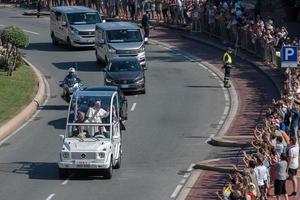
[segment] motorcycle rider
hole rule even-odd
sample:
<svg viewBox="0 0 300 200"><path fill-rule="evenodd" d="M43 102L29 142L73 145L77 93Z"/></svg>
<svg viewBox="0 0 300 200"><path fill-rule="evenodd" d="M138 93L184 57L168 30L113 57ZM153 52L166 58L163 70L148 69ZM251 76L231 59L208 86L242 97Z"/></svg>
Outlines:
<svg viewBox="0 0 300 200"><path fill-rule="evenodd" d="M64 98L68 97L65 95L71 95L69 94L68 93L67 88L69 87L69 83L72 82L75 84L78 83L78 84L82 84L82 83L81 79L77 76L76 71L74 67L70 67L68 70L68 73L60 85L63 89L63 93L62 97Z"/></svg>

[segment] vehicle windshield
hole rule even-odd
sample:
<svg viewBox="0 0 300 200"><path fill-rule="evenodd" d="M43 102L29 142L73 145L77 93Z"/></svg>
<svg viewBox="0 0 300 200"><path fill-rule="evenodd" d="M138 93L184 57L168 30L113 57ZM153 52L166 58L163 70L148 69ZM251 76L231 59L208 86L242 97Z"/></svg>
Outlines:
<svg viewBox="0 0 300 200"><path fill-rule="evenodd" d="M135 29L131 30L113 30L107 31L107 36L109 44L110 43L115 43L132 42L142 42L142 37L140 31L141 30Z"/></svg>
<svg viewBox="0 0 300 200"><path fill-rule="evenodd" d="M118 121L117 120L117 115L113 105L113 108L111 112L110 110L111 96L79 96L76 98L72 98L71 104L69 112L68 123L74 123L79 124L77 123L94 124L109 124L110 122L110 117L111 113L113 113L112 122Z"/></svg>
<svg viewBox="0 0 300 200"><path fill-rule="evenodd" d="M137 71L141 71L141 67L139 63L135 60L131 60L125 61L119 60L117 61L113 61L109 64L108 69L109 72L120 72Z"/></svg>
<svg viewBox="0 0 300 200"><path fill-rule="evenodd" d="M88 13L71 13L67 14L68 21L70 25L79 25L94 24L99 23L101 22L99 14L96 12L90 12Z"/></svg>
<svg viewBox="0 0 300 200"><path fill-rule="evenodd" d="M67 137L70 138L81 138L79 139L88 138L109 139L110 139L111 135L110 132L110 126L106 125L87 125L83 124L81 125L68 125L67 128Z"/></svg>

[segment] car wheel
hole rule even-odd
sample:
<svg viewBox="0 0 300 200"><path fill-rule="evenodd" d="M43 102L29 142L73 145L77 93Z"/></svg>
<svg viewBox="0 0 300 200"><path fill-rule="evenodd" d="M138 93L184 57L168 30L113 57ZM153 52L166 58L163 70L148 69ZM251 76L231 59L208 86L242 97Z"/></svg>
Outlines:
<svg viewBox="0 0 300 200"><path fill-rule="evenodd" d="M115 166L114 165L114 169L119 169L121 166L122 155L121 146L119 152L119 157L117 162Z"/></svg>
<svg viewBox="0 0 300 200"><path fill-rule="evenodd" d="M58 44L58 42L56 38L55 37L54 33L52 32L51 36L52 40L52 44L55 46L59 45Z"/></svg>
<svg viewBox="0 0 300 200"><path fill-rule="evenodd" d="M68 170L67 169L59 168L59 177L60 179L64 179L68 177Z"/></svg>
<svg viewBox="0 0 300 200"><path fill-rule="evenodd" d="M104 170L103 178L106 179L111 179L112 178L113 168L113 158L111 158L109 168Z"/></svg>

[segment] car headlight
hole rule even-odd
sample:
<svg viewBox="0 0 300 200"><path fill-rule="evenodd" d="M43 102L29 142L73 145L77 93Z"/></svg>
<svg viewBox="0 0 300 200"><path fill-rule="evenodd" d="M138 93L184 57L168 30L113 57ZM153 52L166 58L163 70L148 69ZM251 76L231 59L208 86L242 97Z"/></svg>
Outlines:
<svg viewBox="0 0 300 200"><path fill-rule="evenodd" d="M105 82L110 83L114 81L111 79L112 78L107 77L105 78Z"/></svg>
<svg viewBox="0 0 300 200"><path fill-rule="evenodd" d="M70 153L68 152L61 152L61 160L71 159L70 158Z"/></svg>
<svg viewBox="0 0 300 200"><path fill-rule="evenodd" d="M72 27L69 29L71 29L71 33L75 35L79 35L79 31L76 29Z"/></svg>
<svg viewBox="0 0 300 200"><path fill-rule="evenodd" d="M144 78L140 78L142 79L138 79L136 82L137 84L141 84L144 83Z"/></svg>
<svg viewBox="0 0 300 200"><path fill-rule="evenodd" d="M144 45L140 48L139 48L138 52L141 53L145 51L145 46Z"/></svg>
<svg viewBox="0 0 300 200"><path fill-rule="evenodd" d="M111 46L108 50L109 53L114 54L116 53L116 50L113 48Z"/></svg>
<svg viewBox="0 0 300 200"><path fill-rule="evenodd" d="M105 159L105 153L103 152L101 152L97 154L98 159Z"/></svg>

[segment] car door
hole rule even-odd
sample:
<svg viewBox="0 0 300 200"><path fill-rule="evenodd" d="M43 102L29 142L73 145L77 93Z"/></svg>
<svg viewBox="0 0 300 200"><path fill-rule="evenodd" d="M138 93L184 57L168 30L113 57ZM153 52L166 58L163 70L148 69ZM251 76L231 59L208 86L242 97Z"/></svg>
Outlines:
<svg viewBox="0 0 300 200"><path fill-rule="evenodd" d="M113 99L113 107L114 105L112 121L113 125L112 132L112 139L113 147L114 159L115 161L119 158L121 150L121 135L119 119L119 106L118 97L116 94Z"/></svg>
<svg viewBox="0 0 300 200"><path fill-rule="evenodd" d="M95 35L95 39L96 53L99 59L104 60L105 60L104 51L105 42L103 37L103 33L104 31L98 27L96 25Z"/></svg>
<svg viewBox="0 0 300 200"><path fill-rule="evenodd" d="M63 40L63 36L62 23L62 13L57 11L55 13L55 20L56 22L54 31L55 37L61 40Z"/></svg>

